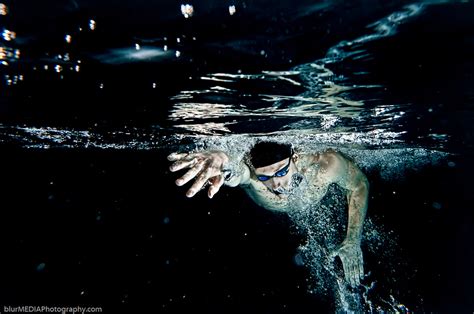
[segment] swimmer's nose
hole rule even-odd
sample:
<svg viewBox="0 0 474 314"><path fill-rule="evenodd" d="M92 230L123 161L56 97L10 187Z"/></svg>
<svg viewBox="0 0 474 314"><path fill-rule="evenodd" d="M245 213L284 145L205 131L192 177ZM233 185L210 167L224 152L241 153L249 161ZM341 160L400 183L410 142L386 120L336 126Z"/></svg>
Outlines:
<svg viewBox="0 0 474 314"><path fill-rule="evenodd" d="M269 182L270 183L270 187L273 189L277 188L278 187L278 183L276 182L275 178L271 178Z"/></svg>
<svg viewBox="0 0 474 314"><path fill-rule="evenodd" d="M282 183L280 179L278 178L272 178L270 184L271 182L271 187L272 189L276 189L282 186Z"/></svg>
<svg viewBox="0 0 474 314"><path fill-rule="evenodd" d="M277 186L282 188L286 190L288 190L290 186L290 183L292 183L288 180L280 179L279 181L278 179L278 184Z"/></svg>

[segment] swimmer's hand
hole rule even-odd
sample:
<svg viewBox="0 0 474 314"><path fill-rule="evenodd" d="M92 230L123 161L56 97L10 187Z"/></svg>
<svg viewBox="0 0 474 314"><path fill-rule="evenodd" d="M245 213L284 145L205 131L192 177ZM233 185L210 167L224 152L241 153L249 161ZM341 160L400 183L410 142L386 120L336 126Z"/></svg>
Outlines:
<svg viewBox="0 0 474 314"><path fill-rule="evenodd" d="M363 262L363 257L362 252L359 241L350 241L344 240L340 247L331 253L330 257L333 259L337 256L339 257L342 263L345 277L346 281L353 287L357 287L360 283L360 279L364 277Z"/></svg>
<svg viewBox="0 0 474 314"><path fill-rule="evenodd" d="M173 153L168 156L168 160L174 162L170 167L170 171L175 172L184 169L189 169L184 175L175 181L176 185L181 186L185 184L194 178L196 179L193 184L186 194L187 197L192 197L199 191L209 185L208 193L208 197L211 198L219 191L224 182L223 168L229 161L229 157L224 152L218 151L202 151L204 152L190 153Z"/></svg>

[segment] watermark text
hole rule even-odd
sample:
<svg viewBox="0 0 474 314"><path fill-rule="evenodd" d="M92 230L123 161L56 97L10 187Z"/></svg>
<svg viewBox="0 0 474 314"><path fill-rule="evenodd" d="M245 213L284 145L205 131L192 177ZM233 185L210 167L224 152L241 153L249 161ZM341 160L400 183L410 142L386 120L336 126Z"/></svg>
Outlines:
<svg viewBox="0 0 474 314"><path fill-rule="evenodd" d="M67 314L71 313L75 314L96 313L102 313L102 307L96 307L74 306L75 307L69 306L45 306L43 305L41 306L23 305L21 306L3 306L3 311L0 311L0 313L52 313Z"/></svg>

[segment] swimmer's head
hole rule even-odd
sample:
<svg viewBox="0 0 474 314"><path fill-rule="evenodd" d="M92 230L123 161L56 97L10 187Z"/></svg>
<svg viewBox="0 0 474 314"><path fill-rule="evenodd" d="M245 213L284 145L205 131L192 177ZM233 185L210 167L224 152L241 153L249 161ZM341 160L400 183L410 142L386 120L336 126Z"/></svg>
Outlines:
<svg viewBox="0 0 474 314"><path fill-rule="evenodd" d="M255 168L264 167L275 163L284 159L288 159L292 154L293 150L290 144L283 144L274 142L266 141L262 141L256 143L250 151L249 157L251 165Z"/></svg>
<svg viewBox="0 0 474 314"><path fill-rule="evenodd" d="M289 194L295 185L292 179L297 172L297 169L295 163L295 158L291 145L287 144L282 144L274 142L262 141L264 142L258 142L251 150L249 154L249 162L255 179L261 182L271 191L277 195Z"/></svg>

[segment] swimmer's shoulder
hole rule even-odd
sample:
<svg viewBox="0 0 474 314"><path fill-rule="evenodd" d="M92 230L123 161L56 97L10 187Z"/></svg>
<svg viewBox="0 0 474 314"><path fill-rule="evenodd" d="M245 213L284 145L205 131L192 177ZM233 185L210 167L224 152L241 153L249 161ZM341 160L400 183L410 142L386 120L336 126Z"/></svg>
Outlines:
<svg viewBox="0 0 474 314"><path fill-rule="evenodd" d="M302 167L306 167L317 166L323 169L327 169L340 166L342 164L346 164L347 160L341 153L333 149L327 149L325 151L307 154L301 154L301 163Z"/></svg>
<svg viewBox="0 0 474 314"><path fill-rule="evenodd" d="M299 159L300 163L305 164L315 164L320 163L322 164L330 162L335 159L342 157L342 155L338 152L333 149L328 149L326 150L321 152L307 153L302 153L298 154Z"/></svg>

